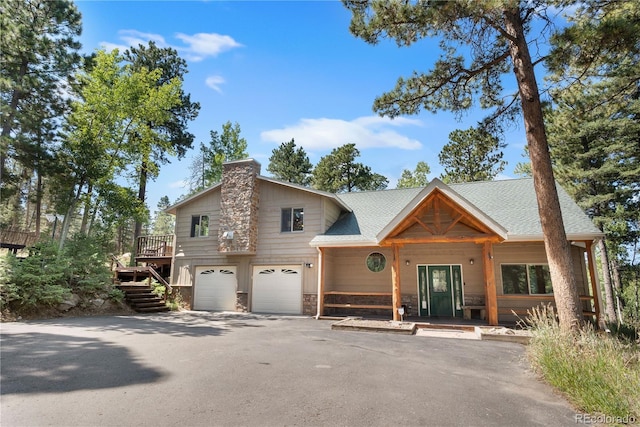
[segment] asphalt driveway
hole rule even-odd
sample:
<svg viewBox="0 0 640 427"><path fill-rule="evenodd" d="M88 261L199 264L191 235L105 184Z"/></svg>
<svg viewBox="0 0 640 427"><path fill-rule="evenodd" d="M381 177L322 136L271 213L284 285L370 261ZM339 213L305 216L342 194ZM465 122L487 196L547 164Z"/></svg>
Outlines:
<svg viewBox="0 0 640 427"><path fill-rule="evenodd" d="M523 360L524 348L520 344L330 330L330 322L307 318L240 314L184 312L142 316L76 318L2 324L0 363L0 422L2 426L389 426L481 426L575 425L575 411L560 397L534 377Z"/></svg>

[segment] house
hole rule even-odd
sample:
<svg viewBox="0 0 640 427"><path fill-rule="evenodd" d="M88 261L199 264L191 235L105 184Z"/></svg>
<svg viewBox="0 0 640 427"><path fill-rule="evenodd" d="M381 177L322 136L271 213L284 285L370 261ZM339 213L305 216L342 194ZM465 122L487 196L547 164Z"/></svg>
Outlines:
<svg viewBox="0 0 640 427"><path fill-rule="evenodd" d="M222 182L200 192L166 210L177 217L171 272L171 285L178 288L195 310L226 310L315 315L320 316L337 314L402 316L481 317L491 324L515 320L515 316L540 303L554 303L532 179L521 179L448 185L435 178L427 187L341 194L332 194L261 176L259 162L249 159L225 163ZM562 188L558 188L567 237L569 241L585 316L598 318L600 309L593 257L593 242L603 236Z"/></svg>

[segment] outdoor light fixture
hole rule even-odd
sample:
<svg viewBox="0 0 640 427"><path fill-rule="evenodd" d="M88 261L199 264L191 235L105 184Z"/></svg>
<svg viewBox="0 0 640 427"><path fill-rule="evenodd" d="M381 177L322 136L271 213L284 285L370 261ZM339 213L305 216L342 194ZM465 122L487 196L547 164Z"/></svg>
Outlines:
<svg viewBox="0 0 640 427"><path fill-rule="evenodd" d="M472 258L470 259L469 260L469 264L472 265L474 264L474 259Z"/></svg>
<svg viewBox="0 0 640 427"><path fill-rule="evenodd" d="M405 260L406 267L407 266L411 265L410 264L410 260Z"/></svg>
<svg viewBox="0 0 640 427"><path fill-rule="evenodd" d="M313 263L305 263L305 266L308 268L313 268Z"/></svg>

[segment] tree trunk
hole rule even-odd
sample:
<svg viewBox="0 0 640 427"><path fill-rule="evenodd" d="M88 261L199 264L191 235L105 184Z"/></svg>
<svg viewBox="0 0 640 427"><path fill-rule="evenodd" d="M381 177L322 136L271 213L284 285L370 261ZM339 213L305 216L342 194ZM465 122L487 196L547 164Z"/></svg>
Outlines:
<svg viewBox="0 0 640 427"><path fill-rule="evenodd" d="M615 298L615 302L617 309L617 316L619 323L624 321L621 309L622 303L621 305L620 297L622 289L620 278L620 270L617 258L615 256L610 259L611 269L611 274L613 278L614 293Z"/></svg>
<svg viewBox="0 0 640 427"><path fill-rule="evenodd" d="M512 38L509 42L510 53L518 86L521 101L532 171L545 247L553 286L555 301L561 329L565 331L573 331L579 328L582 323L582 311L575 279L569 243L566 237L548 146L536 78L529 50L526 41L519 8L504 9L505 29Z"/></svg>
<svg viewBox="0 0 640 427"><path fill-rule="evenodd" d="M82 220L80 229L80 233L87 236L87 228L88 222L90 215L91 209L92 187L90 183L87 190L86 197L87 197L85 201Z"/></svg>
<svg viewBox="0 0 640 427"><path fill-rule="evenodd" d="M140 171L138 199L143 205L146 198L146 194L147 174L148 176L147 167L147 161L143 160ZM137 247L137 241L138 237L140 237L142 229L142 221L136 218L134 230L133 247L135 251Z"/></svg>
<svg viewBox="0 0 640 427"><path fill-rule="evenodd" d="M62 224L60 235L59 249L61 250L63 247L69 231L71 221L73 217L77 203L80 199L80 197L84 183L80 183L74 196L70 203Z"/></svg>
<svg viewBox="0 0 640 427"><path fill-rule="evenodd" d="M612 285L610 265L606 245L603 238L597 244L600 255L601 266L603 274L603 285L605 292L605 314L608 322L616 322L616 316Z"/></svg>
<svg viewBox="0 0 640 427"><path fill-rule="evenodd" d="M36 193L35 216L35 226L36 240L39 240L41 232L41 213L43 194L43 190L42 175L39 168L37 168L36 173Z"/></svg>

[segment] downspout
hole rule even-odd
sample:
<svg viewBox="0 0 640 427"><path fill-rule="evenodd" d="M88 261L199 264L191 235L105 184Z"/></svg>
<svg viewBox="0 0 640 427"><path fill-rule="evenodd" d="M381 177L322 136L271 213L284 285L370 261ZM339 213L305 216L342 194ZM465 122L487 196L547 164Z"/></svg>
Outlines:
<svg viewBox="0 0 640 427"><path fill-rule="evenodd" d="M323 309L324 287L324 276L323 251L319 247L315 247L318 252L317 271L317 313L314 319L318 320L322 315Z"/></svg>

